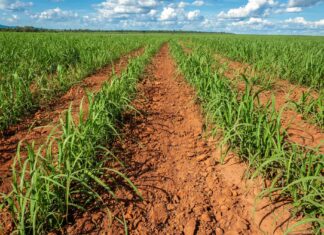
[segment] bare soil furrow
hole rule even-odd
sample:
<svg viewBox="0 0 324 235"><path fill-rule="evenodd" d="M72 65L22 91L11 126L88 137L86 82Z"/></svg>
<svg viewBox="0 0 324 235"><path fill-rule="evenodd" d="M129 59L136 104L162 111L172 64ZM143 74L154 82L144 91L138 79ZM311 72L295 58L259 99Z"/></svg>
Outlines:
<svg viewBox="0 0 324 235"><path fill-rule="evenodd" d="M243 180L246 164L239 162L234 155L223 165L219 165L220 153L217 147L217 140L205 137L205 129L204 120L199 107L195 100L195 93L177 73L175 64L169 53L168 45L165 45L148 66L143 80L138 87L138 95L132 104L140 112L130 112L125 114L121 140L117 141L114 146L114 153L127 164L126 171L145 199L141 201L130 191L120 190L116 193L120 200L115 206L106 202L109 208L113 208L109 214L104 209L84 213L66 230L68 234L124 234L124 227L115 221L111 223L110 215L126 218L129 234L183 234L187 235L202 234L280 234L291 223L287 207L282 206L285 202L271 202L266 198L255 206L256 195L260 192L262 182Z"/></svg>

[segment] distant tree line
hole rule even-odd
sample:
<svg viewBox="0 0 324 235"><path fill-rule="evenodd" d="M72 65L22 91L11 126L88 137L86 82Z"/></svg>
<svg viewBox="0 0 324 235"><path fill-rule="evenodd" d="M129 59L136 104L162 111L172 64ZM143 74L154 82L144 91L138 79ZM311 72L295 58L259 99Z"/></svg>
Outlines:
<svg viewBox="0 0 324 235"><path fill-rule="evenodd" d="M57 29L53 29L37 28L31 26L17 27L19 26L15 27L5 27L1 28L0 26L0 31L13 32L99 32L120 33L198 33L207 34L205 33L211 34L209 33L216 34L230 34L232 33L220 32L210 32L192 31L162 30L100 30L80 29L67 29L61 30Z"/></svg>
<svg viewBox="0 0 324 235"><path fill-rule="evenodd" d="M32 27L32 26L16 27L12 27L2 26L4 27L0 27L0 31L17 32L44 32L49 31L51 30L45 29Z"/></svg>

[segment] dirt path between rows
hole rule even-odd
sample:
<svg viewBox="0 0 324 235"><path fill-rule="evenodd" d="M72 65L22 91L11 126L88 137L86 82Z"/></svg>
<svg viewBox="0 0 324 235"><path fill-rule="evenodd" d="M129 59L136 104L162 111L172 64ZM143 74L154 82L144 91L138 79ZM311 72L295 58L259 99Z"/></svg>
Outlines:
<svg viewBox="0 0 324 235"><path fill-rule="evenodd" d="M105 82L109 80L114 73L118 75L127 67L129 59L138 56L144 52L144 48L135 50L115 61L113 65L110 64L101 69L96 73L86 78L78 84L70 88L68 92L61 97L58 97L51 105L44 107L32 116L27 118L20 123L9 128L0 137L0 193L7 193L10 191L11 183L11 166L13 162L13 159L16 154L18 142L22 141L28 142L35 141L38 145L43 144L53 127L57 126L62 115L69 107L72 102L72 114L76 115L78 113L80 105L83 99L84 105L84 110L86 110L87 102L86 95L87 97L87 92L97 93Z"/></svg>
<svg viewBox="0 0 324 235"><path fill-rule="evenodd" d="M143 80L138 87L138 95L132 105L141 113L131 112L124 115L124 125L120 142L115 143L114 151L118 157L127 164L126 171L145 199L141 201L130 191L120 189L117 193L120 200L114 207L107 201L107 205L111 210L113 216L125 217L128 226L129 234L183 234L187 235L200 234L265 234L280 234L291 223L287 207L281 206L288 202L272 203L267 200L262 200L254 207L256 196L260 191L260 182L242 180L244 172L247 168L245 164L239 162L236 157L231 155L229 161L224 165L219 165L220 154L216 147L216 140L205 137L204 127L204 119L201 114L199 106L195 101L195 93L177 73L175 63L170 55L168 46L164 45L147 68ZM65 233L72 234L124 234L124 227L117 223L109 224L111 215L102 209L87 212L77 219L75 224L68 227Z"/></svg>

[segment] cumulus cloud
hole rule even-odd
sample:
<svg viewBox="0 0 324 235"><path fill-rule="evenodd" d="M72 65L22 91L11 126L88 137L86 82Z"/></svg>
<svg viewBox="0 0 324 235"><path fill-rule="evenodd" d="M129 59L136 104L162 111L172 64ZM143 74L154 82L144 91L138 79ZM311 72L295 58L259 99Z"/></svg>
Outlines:
<svg viewBox="0 0 324 235"><path fill-rule="evenodd" d="M295 18L290 18L286 20L285 19L285 23L293 24L298 25L309 27L313 28L324 27L324 19L323 19L316 21L308 21L303 17L297 17Z"/></svg>
<svg viewBox="0 0 324 235"><path fill-rule="evenodd" d="M53 9L49 9L42 12L38 14L32 16L32 18L37 19L44 20L48 20L63 21L75 18L79 17L78 16L78 14L72 11L69 11L63 10L59 8L55 8Z"/></svg>
<svg viewBox="0 0 324 235"><path fill-rule="evenodd" d="M302 10L302 8L300 7L288 7L288 9L287 7L285 11L288 13L290 13L301 12Z"/></svg>
<svg viewBox="0 0 324 235"><path fill-rule="evenodd" d="M234 22L231 24L234 26L269 26L273 25L273 23L265 19L260 18L256 18L252 17L250 18L248 18L250 19L246 21L242 21Z"/></svg>
<svg viewBox="0 0 324 235"><path fill-rule="evenodd" d="M200 0L197 0L193 2L192 5L196 6L200 7L198 6L203 6L204 5L204 1Z"/></svg>
<svg viewBox="0 0 324 235"><path fill-rule="evenodd" d="M284 13L296 13L301 12L304 10L300 7L288 7L284 6L274 11L273 12L277 14Z"/></svg>
<svg viewBox="0 0 324 235"><path fill-rule="evenodd" d="M151 12L151 10L157 7L159 3L157 0L107 0L95 6L97 10L101 17L108 18L126 18L132 15L141 14L147 14Z"/></svg>
<svg viewBox="0 0 324 235"><path fill-rule="evenodd" d="M187 14L187 19L191 21L199 20L203 17L200 15L200 11L199 10L195 10L193 11L189 11Z"/></svg>
<svg viewBox="0 0 324 235"><path fill-rule="evenodd" d="M156 17L158 15L158 11L155 9L153 9L149 11L148 14L148 15L152 17Z"/></svg>
<svg viewBox="0 0 324 235"><path fill-rule="evenodd" d="M324 2L324 0L289 0L288 5L290 7L307 7L312 6L318 3L323 2Z"/></svg>
<svg viewBox="0 0 324 235"><path fill-rule="evenodd" d="M113 27L127 29L133 27L132 29L143 29L147 28L154 29L180 29L184 26L198 23L205 18L199 13L201 12L194 9L188 12L184 9L192 4L185 1L176 2L153 0L107 0L99 4L93 5L97 14L89 14L85 17L82 17L82 23L85 25L90 25L95 26L105 23L110 26L113 21Z"/></svg>
<svg viewBox="0 0 324 235"><path fill-rule="evenodd" d="M200 21L204 20L204 18L201 14L200 10L194 10L187 12L182 8L180 7L170 7L173 5L165 7L164 7L161 13L159 20L163 22L168 22L173 21L173 23L182 24L188 24L189 22L196 21Z"/></svg>
<svg viewBox="0 0 324 235"><path fill-rule="evenodd" d="M9 5L8 9L15 11L22 11L29 7L32 7L33 6L33 2L25 2L17 1Z"/></svg>
<svg viewBox="0 0 324 235"><path fill-rule="evenodd" d="M278 9L275 13L291 13L302 12L303 10L303 8L309 7L317 4L321 2L324 2L324 0L289 0L287 4L281 4L286 7L282 9Z"/></svg>
<svg viewBox="0 0 324 235"><path fill-rule="evenodd" d="M160 20L165 21L176 20L177 18L177 17L179 10L176 9L171 7L164 7L160 17Z"/></svg>
<svg viewBox="0 0 324 235"><path fill-rule="evenodd" d="M263 13L270 7L270 8L278 4L273 0L249 0L247 4L244 6L237 8L231 9L227 12L221 11L218 15L219 18L230 18L234 19L237 18L246 18L252 16L259 15Z"/></svg>
<svg viewBox="0 0 324 235"><path fill-rule="evenodd" d="M179 8L183 8L189 5L189 3L181 1L178 5Z"/></svg>
<svg viewBox="0 0 324 235"><path fill-rule="evenodd" d="M24 11L27 8L33 6L33 2L24 2L20 1L4 0L0 0L0 10L20 11Z"/></svg>

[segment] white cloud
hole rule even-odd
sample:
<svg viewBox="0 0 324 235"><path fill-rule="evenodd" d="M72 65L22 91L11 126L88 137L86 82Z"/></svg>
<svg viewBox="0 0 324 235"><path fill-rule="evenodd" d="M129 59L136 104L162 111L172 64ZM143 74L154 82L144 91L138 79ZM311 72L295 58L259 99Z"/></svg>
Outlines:
<svg viewBox="0 0 324 235"><path fill-rule="evenodd" d="M49 9L42 12L38 14L32 16L32 18L43 20L49 20L62 21L67 20L78 17L78 14L72 11L69 11L63 10L59 8L55 8L53 9Z"/></svg>
<svg viewBox="0 0 324 235"><path fill-rule="evenodd" d="M159 3L155 0L139 0L137 1L141 7L156 7L158 4ZM130 0L125 0L128 1Z"/></svg>
<svg viewBox="0 0 324 235"><path fill-rule="evenodd" d="M316 21L308 21L303 18L305 17L298 17L294 18L290 18L286 20L285 19L285 23L293 24L298 25L304 26L312 28L324 27L324 19L323 19Z"/></svg>
<svg viewBox="0 0 324 235"><path fill-rule="evenodd" d="M148 14L148 15L152 17L156 17L158 15L158 11L154 9L153 9L149 11Z"/></svg>
<svg viewBox="0 0 324 235"><path fill-rule="evenodd" d="M17 1L9 5L9 8L10 10L19 11L23 10L28 7L32 7L33 5L33 3L31 2L25 2Z"/></svg>
<svg viewBox="0 0 324 235"><path fill-rule="evenodd" d="M0 0L0 10L20 11L22 11L29 7L33 6L33 2L24 2L20 1L4 0Z"/></svg>
<svg viewBox="0 0 324 235"><path fill-rule="evenodd" d="M287 7L283 9L279 9L274 13L291 13L302 12L303 10L303 8L312 6L317 4L321 2L324 2L324 0L289 0L287 4L282 4L282 6Z"/></svg>
<svg viewBox="0 0 324 235"><path fill-rule="evenodd" d="M164 7L160 17L160 20L164 21L168 21L177 19L177 10L175 8L169 7Z"/></svg>
<svg viewBox="0 0 324 235"><path fill-rule="evenodd" d="M288 5L290 7L307 7L312 6L318 3L323 2L324 2L324 0L289 0Z"/></svg>
<svg viewBox="0 0 324 235"><path fill-rule="evenodd" d="M131 16L131 15L142 14L148 14L150 13L152 9L156 8L159 4L160 3L156 0L107 0L95 6L100 16L100 17L107 18L127 18Z"/></svg>
<svg viewBox="0 0 324 235"><path fill-rule="evenodd" d="M290 13L301 12L302 10L302 8L300 7L288 7L287 9L286 7L286 12Z"/></svg>
<svg viewBox="0 0 324 235"><path fill-rule="evenodd" d="M171 7L175 7L184 8L191 5L193 6L197 6L199 7L204 5L205 4L204 1L200 0L197 0L191 3L182 1L181 1L177 4L172 3L167 6Z"/></svg>
<svg viewBox="0 0 324 235"><path fill-rule="evenodd" d="M197 0L193 2L192 5L196 6L200 7L198 6L203 6L204 5L204 1L200 0Z"/></svg>
<svg viewBox="0 0 324 235"><path fill-rule="evenodd" d="M274 24L269 21L261 18L257 18L251 17L249 20L245 21L233 22L232 25L235 26L269 26Z"/></svg>
<svg viewBox="0 0 324 235"><path fill-rule="evenodd" d="M193 21L202 21L204 18L201 14L200 10L194 10L187 12L182 8L178 7L179 8L173 7L169 6L163 8L159 19L160 21L169 23L172 21L174 22L171 24L177 24L181 25L184 24L188 24Z"/></svg>
<svg viewBox="0 0 324 235"><path fill-rule="evenodd" d="M244 6L237 8L231 9L227 12L221 11L218 15L219 18L245 18L250 16L259 15L263 12L268 8L277 5L277 4L278 3L273 0L249 0L247 4Z"/></svg>
<svg viewBox="0 0 324 235"><path fill-rule="evenodd" d="M188 20L192 21L201 19L200 11L199 10L195 10L193 11L189 11L187 15Z"/></svg>
<svg viewBox="0 0 324 235"><path fill-rule="evenodd" d="M296 13L301 12L304 10L300 7L285 7L285 6L282 8L280 8L274 11L273 12L277 14L284 13ZM269 13L268 15L270 15Z"/></svg>
<svg viewBox="0 0 324 235"><path fill-rule="evenodd" d="M178 5L179 8L183 8L189 5L189 3L181 1Z"/></svg>
<svg viewBox="0 0 324 235"><path fill-rule="evenodd" d="M302 17L298 17L294 18L290 18L287 20L284 21L287 23L302 24L306 25L307 24L306 20Z"/></svg>
<svg viewBox="0 0 324 235"><path fill-rule="evenodd" d="M184 1L175 3L176 2L171 3L167 1L163 2L158 0L107 0L99 4L93 5L97 14L88 14L87 17L82 17L82 21L83 25L90 25L96 27L105 23L114 28L122 28L122 29L134 27L133 29L147 28L154 29L179 29L184 26L189 25L204 19L204 17L200 15L199 11L186 12L185 7L192 4Z"/></svg>
<svg viewBox="0 0 324 235"><path fill-rule="evenodd" d="M216 22L210 19L206 19L208 18L204 19L204 21L202 21L201 26L203 26L205 28L210 30L210 29L214 27L214 26L219 24L220 23L216 21Z"/></svg>

